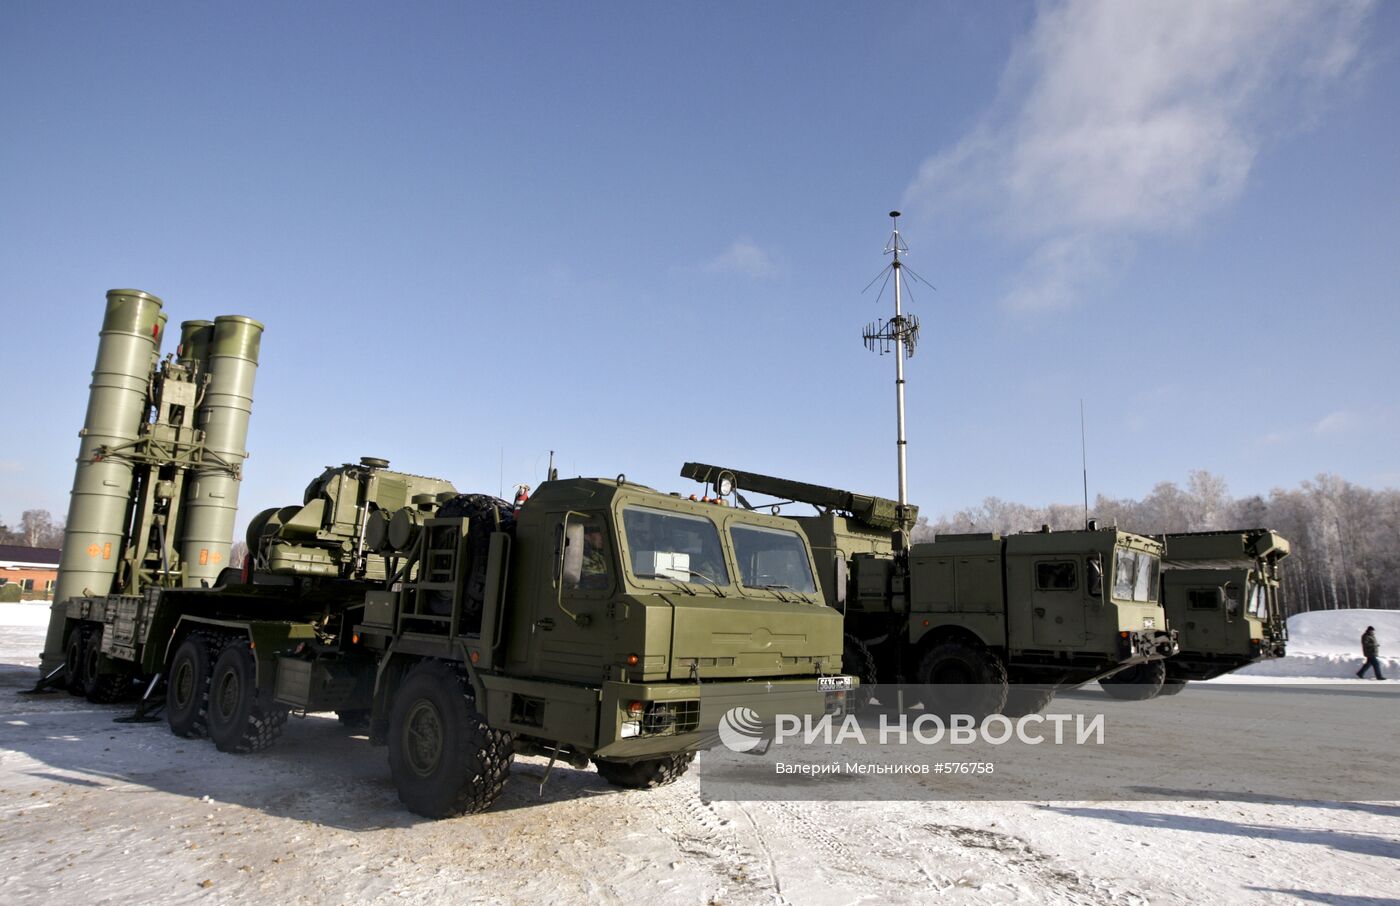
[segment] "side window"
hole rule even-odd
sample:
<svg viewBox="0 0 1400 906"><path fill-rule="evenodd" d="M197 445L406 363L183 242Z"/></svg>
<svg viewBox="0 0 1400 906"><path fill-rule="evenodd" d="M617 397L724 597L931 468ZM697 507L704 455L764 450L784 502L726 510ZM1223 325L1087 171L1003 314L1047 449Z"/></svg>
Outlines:
<svg viewBox="0 0 1400 906"><path fill-rule="evenodd" d="M1213 610L1218 609L1219 603L1218 589L1212 588L1197 588L1189 590L1189 608L1195 610Z"/></svg>
<svg viewBox="0 0 1400 906"><path fill-rule="evenodd" d="M609 554L605 524L595 516L590 516L583 520L583 556L581 578L577 588L584 590L595 590L607 588L609 583Z"/></svg>
<svg viewBox="0 0 1400 906"><path fill-rule="evenodd" d="M1051 590L1074 590L1077 586L1077 565L1075 561L1045 561L1036 564L1036 579L1037 589L1042 591Z"/></svg>

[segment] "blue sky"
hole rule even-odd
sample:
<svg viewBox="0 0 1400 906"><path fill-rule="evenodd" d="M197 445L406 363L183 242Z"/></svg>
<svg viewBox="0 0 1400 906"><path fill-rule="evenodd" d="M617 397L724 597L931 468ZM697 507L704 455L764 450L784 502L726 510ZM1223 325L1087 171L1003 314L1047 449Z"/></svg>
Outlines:
<svg viewBox="0 0 1400 906"><path fill-rule="evenodd" d="M911 264L938 288L913 288L923 338L909 369L910 498L933 514L996 496L1036 504L1080 497L1079 399L1086 405L1091 491L1133 498L1200 467L1223 475L1236 495L1266 492L1328 470L1370 487L1400 486L1400 314L1400 7L1395 4L467 4L8 4L0 5L0 221L11 426L0 446L0 518L39 506L63 515L106 289L133 286L163 296L172 322L238 312L266 322L241 519L294 500L321 466L370 455L480 491L539 481L551 448L564 474L617 475L680 491L679 465L692 458L893 496L895 488L893 362L863 349L860 328L892 307L861 290L882 266L890 208L902 208Z"/></svg>

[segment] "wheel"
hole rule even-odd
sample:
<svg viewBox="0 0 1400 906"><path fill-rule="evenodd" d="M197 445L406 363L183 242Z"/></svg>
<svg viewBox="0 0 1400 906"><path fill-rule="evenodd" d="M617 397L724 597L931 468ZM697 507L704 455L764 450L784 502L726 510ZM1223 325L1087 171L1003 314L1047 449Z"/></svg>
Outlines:
<svg viewBox="0 0 1400 906"><path fill-rule="evenodd" d="M1160 696L1170 696L1178 694L1183 690L1187 682L1186 680L1166 680L1163 685L1159 693Z"/></svg>
<svg viewBox="0 0 1400 906"><path fill-rule="evenodd" d="M995 653L978 644L959 640L951 640L937 644L924 655L915 673L923 688L916 692L928 712L946 718L954 714L971 716L978 721L991 714L999 713L1006 704L1008 683L1005 667Z"/></svg>
<svg viewBox="0 0 1400 906"><path fill-rule="evenodd" d="M257 685L255 657L244 639L240 639L224 647L214 664L208 692L208 735L220 751L238 753L260 751L271 746L281 732L287 720L288 709L271 701L270 696L260 693Z"/></svg>
<svg viewBox="0 0 1400 906"><path fill-rule="evenodd" d="M513 505L502 499L482 494L458 495L444 503L434 515L438 517L467 517L467 554L471 562L465 587L463 609L465 613L479 613L484 603L490 537L493 532L514 530ZM440 597L435 597L429 608L443 615L450 613L451 599L444 593L439 593Z"/></svg>
<svg viewBox="0 0 1400 906"><path fill-rule="evenodd" d="M1108 695L1120 700L1143 701L1155 698L1162 690L1166 675L1166 660L1158 659L1129 667L1099 680L1099 684Z"/></svg>
<svg viewBox="0 0 1400 906"><path fill-rule="evenodd" d="M1008 687L1007 700L1000 713L1008 717L1016 718L1042 712L1055 695L1056 687L1050 684L1013 684Z"/></svg>
<svg viewBox="0 0 1400 906"><path fill-rule="evenodd" d="M631 789L649 789L673 783L686 773L695 756L692 752L628 763L611 761L604 759L593 759L598 773L611 785Z"/></svg>
<svg viewBox="0 0 1400 906"><path fill-rule="evenodd" d="M502 791L513 756L512 735L489 727L475 706L470 688L456 670L441 661L425 661L413 666L395 695L391 711L388 754L391 773L401 801L412 812L430 818L445 818L483 811L491 805Z"/></svg>
<svg viewBox="0 0 1400 906"><path fill-rule="evenodd" d="M878 682L875 659L863 641L848 633L843 636L842 672L854 676L859 679L861 686L853 693L852 706L858 710L868 704L873 694L873 688Z"/></svg>
<svg viewBox="0 0 1400 906"><path fill-rule="evenodd" d="M87 671L86 644L89 628L85 626L74 627L70 635L65 651L64 673L65 685L70 694L77 696L86 695L89 678Z"/></svg>
<svg viewBox="0 0 1400 906"><path fill-rule="evenodd" d="M167 674L166 703L167 724L175 735L187 738L200 738L207 735L207 718L208 690L213 658L217 653L217 637L201 632L192 632L182 641L172 658Z"/></svg>
<svg viewBox="0 0 1400 906"><path fill-rule="evenodd" d="M88 635L84 644L83 665L83 672L86 678L86 695L89 701L99 704L109 704L118 702L126 698L130 691L132 674L119 664L110 668L106 673L102 671L101 645L103 634L103 626L97 626Z"/></svg>

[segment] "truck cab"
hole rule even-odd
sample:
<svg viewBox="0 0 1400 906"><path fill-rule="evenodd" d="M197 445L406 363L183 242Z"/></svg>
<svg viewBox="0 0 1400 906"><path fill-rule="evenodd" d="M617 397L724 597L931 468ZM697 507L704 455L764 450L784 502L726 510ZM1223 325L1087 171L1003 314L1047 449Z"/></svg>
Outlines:
<svg viewBox="0 0 1400 906"><path fill-rule="evenodd" d="M1167 552L1162 571L1162 596L1171 624L1181 633L1181 653L1167 663L1167 682L1175 686L1187 681L1212 679L1258 660L1283 656L1286 649L1286 626L1279 597L1281 561L1291 552L1289 542L1276 532L1266 529L1170 534L1165 537Z"/></svg>

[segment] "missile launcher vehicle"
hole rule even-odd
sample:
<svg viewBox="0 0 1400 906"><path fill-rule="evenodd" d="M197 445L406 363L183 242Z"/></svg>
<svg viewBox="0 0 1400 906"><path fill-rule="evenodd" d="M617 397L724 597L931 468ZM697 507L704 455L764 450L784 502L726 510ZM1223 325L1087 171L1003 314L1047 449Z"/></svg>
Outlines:
<svg viewBox="0 0 1400 906"><path fill-rule="evenodd" d="M1144 663L1157 672L1179 647L1159 597L1158 580L1163 547L1160 541L1114 528L1014 534L946 535L931 543L905 543L918 511L889 500L700 463L687 463L680 474L711 485L717 494L734 494L743 506L745 491L817 507L817 515L795 517L832 582L828 602L845 613L844 668L865 683L911 683L926 687L926 707L945 712L955 701L963 712L1022 714L1042 709L1057 688L1085 683Z"/></svg>
<svg viewBox="0 0 1400 906"><path fill-rule="evenodd" d="M309 485L301 504L261 511L249 524L247 560L228 565L230 513L243 441L199 406L230 405L232 428L246 430L253 369L234 369L241 384L221 384L222 357L242 353L244 366L256 360L256 321L218 319L211 336L192 325L176 359L154 366L162 317L155 297L123 290L110 303L94 392L79 462L70 532L80 554L59 578L67 594L55 604L43 679L107 702L144 687L140 716L163 708L170 730L181 737L208 737L222 752L247 753L272 746L291 715L333 711L387 749L391 773L405 806L423 816L444 817L487 809L501 791L514 753L542 755L584 768L589 761L613 785L643 789L678 779L698 751L715 745L721 718L735 708L761 720L843 713L854 680L842 673L842 616L828 605L806 537L792 520L689 500L616 479L550 479L519 504L460 492L446 480L390 471L382 458L327 469ZM212 517L195 529L188 522L201 504ZM201 384L197 357L207 350L210 378ZM115 426L107 405L126 407Z"/></svg>

